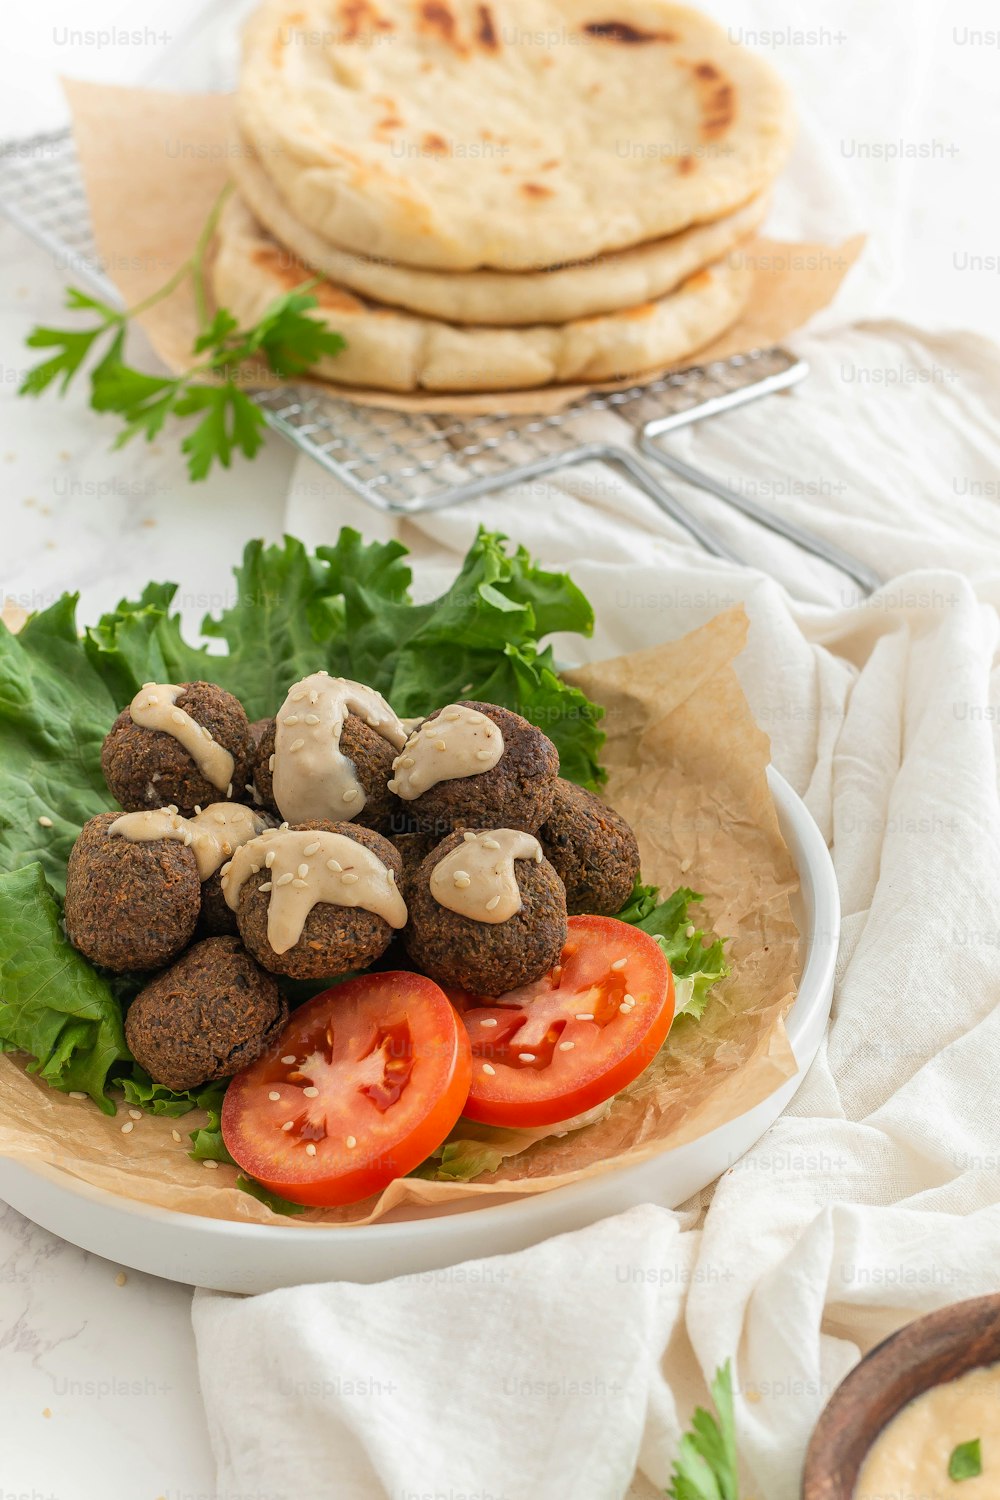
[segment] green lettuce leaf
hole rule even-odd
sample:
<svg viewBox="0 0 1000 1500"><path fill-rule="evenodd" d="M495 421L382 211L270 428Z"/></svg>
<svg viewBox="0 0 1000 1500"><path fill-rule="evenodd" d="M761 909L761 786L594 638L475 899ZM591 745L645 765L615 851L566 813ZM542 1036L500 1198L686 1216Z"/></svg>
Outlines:
<svg viewBox="0 0 1000 1500"><path fill-rule="evenodd" d="M473 697L512 708L545 730L559 750L565 776L589 787L600 786L601 710L559 676L544 637L558 631L592 633L593 609L567 575L540 569L522 547L510 552L503 536L481 530L452 586L435 601L413 604L405 548L397 542L365 543L357 532L344 527L335 545L310 552L290 537L280 547L251 542L236 573L236 603L202 625L206 637L226 643L227 653L211 656L184 643L176 616L170 616L173 586L153 585L134 603L124 601L87 634L89 658L114 689L117 702L126 702L144 680L208 677L241 698L251 719L273 715L292 681L320 668L367 683L383 693L401 716L417 716L454 698Z"/></svg>
<svg viewBox="0 0 1000 1500"><path fill-rule="evenodd" d="M89 665L79 639L75 616L77 595L64 595L57 603L30 618L16 636L0 623L0 868L12 870L37 861L57 894L64 892L67 859L82 823L107 808L110 801L100 768L100 747L117 710L115 699L102 677Z"/></svg>
<svg viewBox="0 0 1000 1500"><path fill-rule="evenodd" d="M109 1074L116 1064L131 1059L124 1038L120 1007L108 982L69 944L62 930L58 905L38 863L0 874L0 1033L6 1050L21 1050L32 1055L30 1070L61 1091L81 1091L90 1095L105 1113L115 1114L115 1107L104 1091Z"/></svg>
<svg viewBox="0 0 1000 1500"><path fill-rule="evenodd" d="M237 1188L265 1204L274 1213L285 1216L297 1216L307 1211L306 1207L275 1194L251 1177L240 1174L236 1180Z"/></svg>
<svg viewBox="0 0 1000 1500"><path fill-rule="evenodd" d="M661 902L658 888L637 882L630 900L618 915L618 919L635 925L653 936L662 948L674 974L676 1001L675 1016L689 1015L697 1019L702 1016L712 987L731 972L724 953L725 940L706 933L690 919L689 906L704 899L701 895L687 888L681 887Z"/></svg>
<svg viewBox="0 0 1000 1500"><path fill-rule="evenodd" d="M461 1118L445 1142L423 1163L408 1175L430 1180L449 1181L470 1181L485 1173L495 1172L505 1159L521 1154L539 1141L556 1136L561 1137L607 1116L611 1104L610 1100L562 1124L533 1128L516 1128L494 1127Z"/></svg>
<svg viewBox="0 0 1000 1500"><path fill-rule="evenodd" d="M116 1080L122 1087L126 1103L139 1108L155 1116L178 1118L197 1108L206 1110L221 1109L221 1100L225 1090L225 1084L209 1084L199 1090L176 1092L153 1080L139 1065L135 1064L131 1073Z"/></svg>
<svg viewBox="0 0 1000 1500"><path fill-rule="evenodd" d="M195 1107L206 1110L209 1117L205 1125L190 1133L192 1148L188 1155L195 1161L213 1160L229 1165L237 1165L223 1142L221 1130L221 1113L223 1100L228 1083L220 1082L208 1086L203 1090L185 1094L173 1094L150 1081L150 1090L143 1090L150 1101L144 1105L154 1113L181 1114ZM272 1192L254 1179L241 1173L236 1180L237 1188L264 1203L277 1215L295 1216L305 1212L305 1208ZM175 1110L170 1104L174 1100L180 1107ZM138 1097L134 1102L143 1103Z"/></svg>
<svg viewBox="0 0 1000 1500"><path fill-rule="evenodd" d="M211 1087L210 1095L202 1093L200 1107L206 1110L208 1117L206 1124L190 1132L192 1148L188 1155L195 1161L212 1160L231 1165L237 1165L223 1142L221 1128L221 1114L223 1100L227 1084L221 1083Z"/></svg>

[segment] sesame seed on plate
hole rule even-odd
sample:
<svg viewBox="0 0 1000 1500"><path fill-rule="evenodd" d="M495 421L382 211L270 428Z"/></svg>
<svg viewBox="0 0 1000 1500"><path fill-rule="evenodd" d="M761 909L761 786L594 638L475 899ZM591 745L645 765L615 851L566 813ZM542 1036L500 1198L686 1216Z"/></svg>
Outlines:
<svg viewBox="0 0 1000 1500"><path fill-rule="evenodd" d="M131 1107L128 1112L131 1119L135 1121L142 1119L142 1112L139 1110Z"/></svg>
<svg viewBox="0 0 1000 1500"><path fill-rule="evenodd" d="M85 1100L89 1097L84 1091L70 1091L69 1097L79 1100Z"/></svg>
<svg viewBox="0 0 1000 1500"><path fill-rule="evenodd" d="M130 1120L124 1123L121 1127L121 1132L124 1134L128 1134L134 1130L134 1122Z"/></svg>
<svg viewBox="0 0 1000 1500"><path fill-rule="evenodd" d="M175 1142L180 1143L182 1139L180 1132L173 1128L171 1132L172 1137Z"/></svg>
<svg viewBox="0 0 1000 1500"><path fill-rule="evenodd" d="M204 1168L212 1170L217 1169L218 1165L219 1165L217 1161L212 1159L205 1159L202 1164Z"/></svg>

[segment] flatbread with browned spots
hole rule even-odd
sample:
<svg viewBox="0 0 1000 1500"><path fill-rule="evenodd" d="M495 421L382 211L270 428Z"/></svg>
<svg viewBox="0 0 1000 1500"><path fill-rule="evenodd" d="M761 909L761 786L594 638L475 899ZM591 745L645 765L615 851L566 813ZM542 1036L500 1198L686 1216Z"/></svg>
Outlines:
<svg viewBox="0 0 1000 1500"><path fill-rule="evenodd" d="M662 0L281 0L266 0L247 28L237 108L240 127L296 220L342 249L411 266L464 271L487 267L511 273L584 261L728 215L765 189L785 163L793 124L787 93L769 66L705 16Z"/></svg>
<svg viewBox="0 0 1000 1500"><path fill-rule="evenodd" d="M607 253L593 260L539 271L505 272L486 269L471 271L439 271L376 260L340 248L298 220L250 148L233 153L233 174L243 197L262 226L300 260L349 289L397 307L453 322L515 326L537 323L560 323L640 304L670 292L704 266L719 259L759 227L767 211L767 195L760 195L724 218L622 251Z"/></svg>
<svg viewBox="0 0 1000 1500"><path fill-rule="evenodd" d="M386 307L325 279L313 289L320 305L314 315L344 335L348 345L340 355L320 360L313 373L338 384L399 392L422 391L455 392L521 390L558 383L612 380L682 361L719 335L739 317L749 296L754 274L747 258L738 252L698 272L672 293L625 310L561 324L507 328L455 324ZM309 279L312 273L266 233L237 196L225 208L218 231L212 270L215 296L245 326L255 324L275 298Z"/></svg>

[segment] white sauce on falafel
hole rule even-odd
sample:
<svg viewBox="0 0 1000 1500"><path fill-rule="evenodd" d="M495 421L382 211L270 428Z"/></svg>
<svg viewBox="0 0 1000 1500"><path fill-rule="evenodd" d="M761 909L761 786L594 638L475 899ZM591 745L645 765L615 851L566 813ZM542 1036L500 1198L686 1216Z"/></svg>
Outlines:
<svg viewBox="0 0 1000 1500"><path fill-rule="evenodd" d="M501 730L486 714L459 704L450 704L410 734L393 764L394 778L388 782L388 789L406 801L412 800L440 782L478 775L492 769L502 757L505 748Z"/></svg>
<svg viewBox="0 0 1000 1500"><path fill-rule="evenodd" d="M341 732L350 712L399 750L406 743L406 730L383 696L367 686L342 678L333 678L321 670L293 684L276 718L272 780L274 800L284 818L292 823L316 820L351 821L363 810L367 798L354 764L341 750Z"/></svg>
<svg viewBox="0 0 1000 1500"><path fill-rule="evenodd" d="M179 841L192 849L202 883L210 878L239 847L261 834L267 827L266 822L245 805L232 803L213 803L191 818L182 817L172 808L123 814L108 829L109 836L123 837L130 842L147 842L163 839Z"/></svg>
<svg viewBox="0 0 1000 1500"><path fill-rule="evenodd" d="M543 853L540 843L534 836L518 830L500 829L465 833L463 841L433 867L429 883L430 894L438 904L465 917L482 923L497 924L508 920L522 910L522 900L514 868L515 859L530 859L537 863L542 861Z"/></svg>
<svg viewBox="0 0 1000 1500"><path fill-rule="evenodd" d="M368 910L383 918L392 928L402 928L407 920L407 908L395 883L395 875L372 850L346 835L316 830L271 829L240 847L223 870L221 884L228 907L237 911L240 893L248 878L266 868L271 874L256 890L269 896L267 933L269 945L276 954L282 954L294 947L301 937L309 912L319 903Z"/></svg>
<svg viewBox="0 0 1000 1500"><path fill-rule="evenodd" d="M140 727L165 733L173 737L191 757L200 773L217 789L230 795L235 765L234 756L214 739L210 731L177 706L177 700L185 690L182 685L149 683L143 685L130 704L129 711L133 722Z"/></svg>

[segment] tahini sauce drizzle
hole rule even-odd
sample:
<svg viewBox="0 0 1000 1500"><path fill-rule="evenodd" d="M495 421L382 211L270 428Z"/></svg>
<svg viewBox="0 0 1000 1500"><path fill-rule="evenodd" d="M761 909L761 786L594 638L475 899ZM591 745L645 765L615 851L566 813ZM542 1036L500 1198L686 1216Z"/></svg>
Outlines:
<svg viewBox="0 0 1000 1500"><path fill-rule="evenodd" d="M996 1500L1000 1486L1000 1364L989 1367L975 1368L952 1380L933 1386L906 1405L877 1437L863 1465L854 1493L854 1500L907 1500L911 1495L926 1500ZM982 1441L982 1473L956 1483L948 1478L948 1463L956 1446L978 1438Z"/></svg>
<svg viewBox="0 0 1000 1500"><path fill-rule="evenodd" d="M310 911L319 903L366 909L380 916L394 928L404 927L408 911L395 883L394 873L372 851L345 835L327 831L271 829L239 848L223 871L221 884L228 906L236 911L243 885L250 876L266 868L271 874L257 890L269 896L267 939L275 954L285 953L297 944Z"/></svg>
<svg viewBox="0 0 1000 1500"><path fill-rule="evenodd" d="M519 830L500 829L465 833L463 842L435 865L429 881L430 892L439 905L475 921L492 924L506 921L522 909L522 900L514 868L515 859L530 859L538 863L543 859L542 847L535 837Z"/></svg>
<svg viewBox="0 0 1000 1500"><path fill-rule="evenodd" d="M144 842L162 839L180 841L193 850L201 881L209 879L238 848L264 831L268 825L249 808L238 803L212 803L190 819L180 816L174 808L124 814L108 827L109 835L122 837L131 842Z"/></svg>
<svg viewBox="0 0 1000 1500"><path fill-rule="evenodd" d="M504 753L504 741L499 727L483 713L458 704L450 704L409 736L393 766L396 775L388 784L389 789L405 800L413 800L431 787L443 781L466 778L492 769Z"/></svg>
<svg viewBox="0 0 1000 1500"><path fill-rule="evenodd" d="M340 736L348 713L353 713L399 750L406 742L406 730L384 698L363 684L317 672L293 685L277 716L272 774L274 799L284 818L292 823L316 820L351 821L365 808L366 796L353 763L340 749Z"/></svg>
<svg viewBox="0 0 1000 1500"><path fill-rule="evenodd" d="M183 687L173 684L159 684L150 682L143 685L130 704L132 721L141 727L166 733L176 739L192 758L201 774L216 788L230 796L235 763L233 755L213 738L210 731L176 706L177 699L182 695Z"/></svg>

